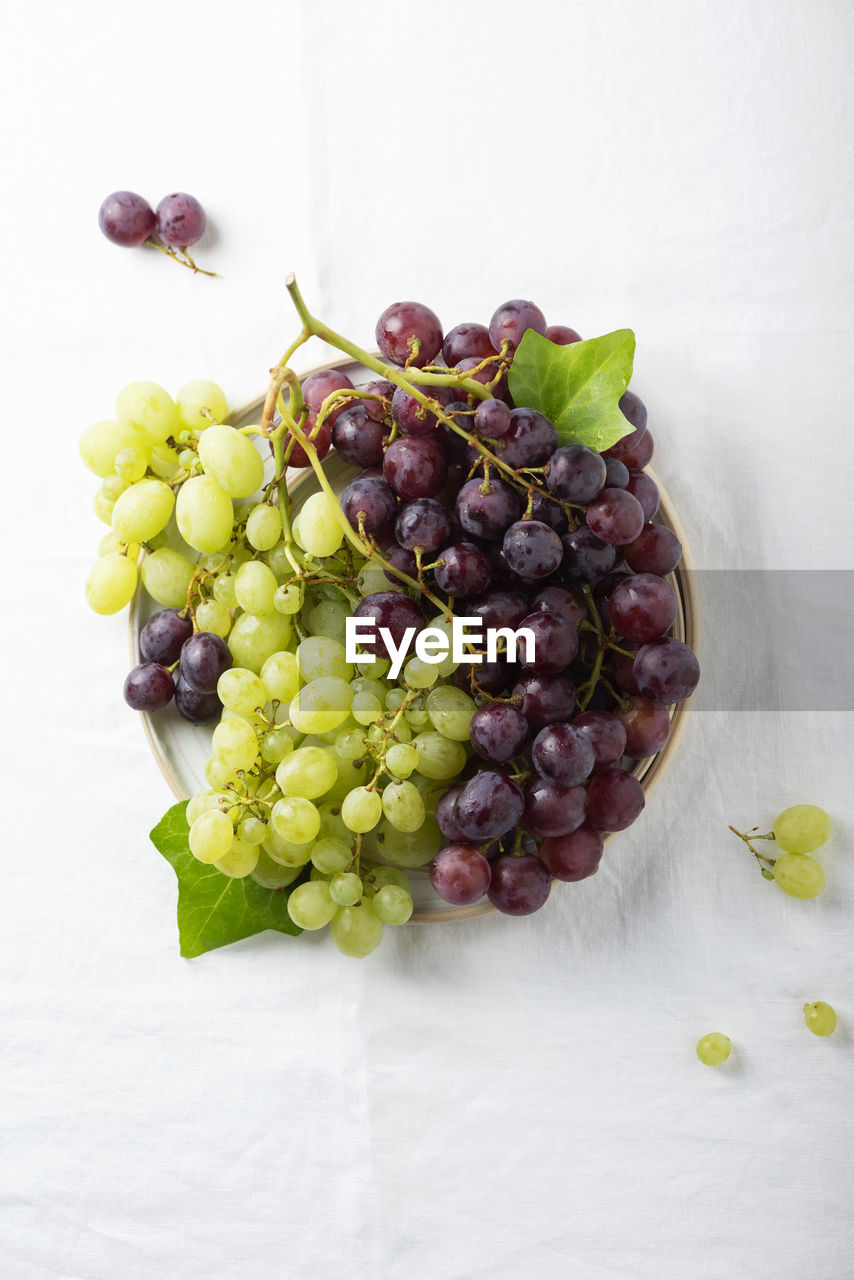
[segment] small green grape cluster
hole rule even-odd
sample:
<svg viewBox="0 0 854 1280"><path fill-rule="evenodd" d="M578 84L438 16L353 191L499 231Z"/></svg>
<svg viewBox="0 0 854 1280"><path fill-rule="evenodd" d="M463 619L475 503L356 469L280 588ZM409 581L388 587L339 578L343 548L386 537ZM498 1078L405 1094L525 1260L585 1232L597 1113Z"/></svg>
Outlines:
<svg viewBox="0 0 854 1280"><path fill-rule="evenodd" d="M809 1031L819 1037L826 1037L832 1034L837 1027L838 1021L836 1012L831 1005L823 1001L817 1001L803 1005L804 1021ZM719 1032L711 1032L701 1037L696 1046L697 1057L704 1065L719 1066L729 1059L732 1051L732 1043L729 1037Z"/></svg>
<svg viewBox="0 0 854 1280"><path fill-rule="evenodd" d="M776 817L770 832L758 835L758 826L747 832L741 832L731 825L731 830L747 844L759 864L763 878L773 881L787 895L803 899L815 898L824 890L826 882L823 868L810 854L825 844L831 832L832 826L830 818L824 809L814 805L795 805L784 810ZM753 842L760 840L774 841L784 852L776 858L771 858L754 848Z"/></svg>

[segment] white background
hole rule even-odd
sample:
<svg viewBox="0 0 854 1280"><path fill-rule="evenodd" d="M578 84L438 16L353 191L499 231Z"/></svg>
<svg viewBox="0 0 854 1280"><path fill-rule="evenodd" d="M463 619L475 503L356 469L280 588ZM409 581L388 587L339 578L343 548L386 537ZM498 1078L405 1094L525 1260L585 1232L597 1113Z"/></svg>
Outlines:
<svg viewBox="0 0 854 1280"><path fill-rule="evenodd" d="M649 403L658 470L673 494L701 567L851 568L852 20L845 0L613 0L446 3L59 4L15 5L2 34L2 298L4 550L2 1039L1 1271L10 1280L240 1280L277 1275L395 1280L725 1280L849 1280L851 1267L853 993L850 714L694 713L677 760L637 826L619 840L594 880L558 891L539 917L390 931L366 962L345 961L324 939L265 936L187 963L177 957L173 875L146 838L171 796L119 691L126 668L125 619L89 615L81 590L101 529L91 512L92 479L76 459L76 438L129 380L215 376L235 404L256 394L296 328L281 281L294 268L314 312L367 343L380 310L397 297L424 298L451 327L520 294L587 335L630 324L639 335L635 382ZM197 252L223 279L194 278L154 252L116 250L98 235L99 200L125 186L151 198L182 188L204 201L214 229ZM834 815L824 896L801 904L765 884L725 825L769 824L778 808L806 799ZM806 1033L800 1005L818 997L838 1006L843 1028L827 1042ZM734 1061L716 1073L695 1060L697 1036L715 1028L733 1037ZM715 664L715 631L743 627L745 653L762 617L705 617L705 664Z"/></svg>

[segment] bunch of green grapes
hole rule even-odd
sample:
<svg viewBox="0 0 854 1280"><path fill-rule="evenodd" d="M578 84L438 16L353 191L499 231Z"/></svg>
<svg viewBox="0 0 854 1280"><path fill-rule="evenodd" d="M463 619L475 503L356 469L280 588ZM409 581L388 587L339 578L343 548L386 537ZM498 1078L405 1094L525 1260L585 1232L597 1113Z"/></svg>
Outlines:
<svg viewBox="0 0 854 1280"><path fill-rule="evenodd" d="M757 860L764 878L772 881L787 895L803 899L815 898L824 890L826 882L823 867L810 854L826 843L832 828L831 819L825 810L816 805L801 805L789 806L776 817L771 832L760 834L757 827L743 833L731 826L731 830L745 842ZM773 841L783 852L775 859L755 849L753 842L761 840Z"/></svg>

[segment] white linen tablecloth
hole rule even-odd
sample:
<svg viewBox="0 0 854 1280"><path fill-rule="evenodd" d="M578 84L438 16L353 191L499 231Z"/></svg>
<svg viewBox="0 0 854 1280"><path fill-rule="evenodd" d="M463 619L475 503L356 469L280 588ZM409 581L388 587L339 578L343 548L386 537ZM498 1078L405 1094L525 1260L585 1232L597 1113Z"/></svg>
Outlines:
<svg viewBox="0 0 854 1280"><path fill-rule="evenodd" d="M146 839L171 796L120 693L126 666L126 619L91 616L81 592L100 532L75 441L129 380L216 377L235 404L256 394L296 328L281 281L294 268L315 312L367 343L381 308L401 296L424 299L450 327L521 294L588 335L630 324L639 336L635 383L649 404L658 470L676 503L701 568L851 570L852 127L851 8L841 0L470 3L253 3L19 6L3 19L3 478L7 518L3 575L4 827L0 1271L6 1280L249 1280L276 1275L395 1280L710 1280L850 1280L852 1265L852 712L695 710L676 760L638 824L618 840L593 880L557 889L539 916L387 931L381 950L359 964L340 957L326 938L264 936L188 963L177 956L174 876ZM194 278L155 253L118 251L100 237L95 220L102 196L118 188L196 193L213 225L197 256L223 279ZM798 903L763 882L726 824L767 826L779 808L806 799L834 815L823 897ZM717 634L740 632L748 663L764 614L717 606L704 616L704 664L714 669ZM819 997L837 1006L842 1027L826 1042L807 1034L800 1006ZM734 1061L717 1072L695 1060L697 1037L718 1028L734 1039Z"/></svg>

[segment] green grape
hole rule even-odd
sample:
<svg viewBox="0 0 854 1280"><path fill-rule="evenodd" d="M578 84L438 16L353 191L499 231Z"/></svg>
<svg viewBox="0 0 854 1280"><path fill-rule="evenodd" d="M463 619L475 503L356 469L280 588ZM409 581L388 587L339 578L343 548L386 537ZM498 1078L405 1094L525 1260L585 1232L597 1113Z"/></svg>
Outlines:
<svg viewBox="0 0 854 1280"><path fill-rule="evenodd" d="M353 858L353 852L351 846L343 840L330 836L318 839L312 847L311 854L311 862L322 874L333 875L347 870Z"/></svg>
<svg viewBox="0 0 854 1280"><path fill-rule="evenodd" d="M383 569L378 565L374 565L369 560L359 574L355 585L360 595L366 597L375 593L392 589Z"/></svg>
<svg viewBox="0 0 854 1280"><path fill-rule="evenodd" d="M700 1061L706 1065L719 1066L729 1058L732 1046L729 1038L721 1033L714 1032L704 1035L699 1041L696 1048L697 1055Z"/></svg>
<svg viewBox="0 0 854 1280"><path fill-rule="evenodd" d="M376 680L380 680L388 675L391 665L389 659L377 659L371 663L361 660L356 663L356 670L362 675L366 675L370 676Z"/></svg>
<svg viewBox="0 0 854 1280"><path fill-rule="evenodd" d="M296 887L289 896L287 906L292 920L300 929L313 931L324 928L333 918L339 909L331 896L329 886L325 881L308 881Z"/></svg>
<svg viewBox="0 0 854 1280"><path fill-rule="evenodd" d="M366 750L362 728L350 729L345 729L337 731L334 743L335 754L342 760L352 762L364 756Z"/></svg>
<svg viewBox="0 0 854 1280"><path fill-rule="evenodd" d="M370 838L376 841L376 847L384 859L404 867L420 867L430 862L435 855L447 842L433 819L428 818L419 830L409 833L398 832L386 819L380 824L375 835Z"/></svg>
<svg viewBox="0 0 854 1280"><path fill-rule="evenodd" d="M294 742L287 727L275 727L265 734L260 743L261 756L267 763L278 764L294 749Z"/></svg>
<svg viewBox="0 0 854 1280"><path fill-rule="evenodd" d="M419 696L418 700L411 704L404 713L404 717L407 723L416 728L422 728L430 724L429 715L425 707L423 698Z"/></svg>
<svg viewBox="0 0 854 1280"><path fill-rule="evenodd" d="M233 524L233 508L231 499L210 476L200 475L186 479L179 492L176 505L176 519L179 531L184 540L196 550L209 553L217 551L229 540Z"/></svg>
<svg viewBox="0 0 854 1280"><path fill-rule="evenodd" d="M228 609L237 608L237 602L235 588L236 574L228 572L220 574L214 581L213 590L214 599Z"/></svg>
<svg viewBox="0 0 854 1280"><path fill-rule="evenodd" d="M387 710L392 713L397 712L406 700L408 691L393 685L387 692L385 696L385 705Z"/></svg>
<svg viewBox="0 0 854 1280"><path fill-rule="evenodd" d="M100 614L111 614L117 612L130 602L136 589L137 581L137 569L135 561L116 552L102 556L91 569L86 581L85 592L87 602L92 610Z"/></svg>
<svg viewBox="0 0 854 1280"><path fill-rule="evenodd" d="M412 739L412 733L405 719L400 719L394 727L392 738L398 742L409 743ZM379 723L370 726L367 731L367 737L371 743L381 745L388 733L387 727Z"/></svg>
<svg viewBox="0 0 854 1280"><path fill-rule="evenodd" d="M138 446L135 438L128 428L115 421L101 421L93 424L83 432L78 445L80 457L89 470L102 479L113 474L116 458L123 450Z"/></svg>
<svg viewBox="0 0 854 1280"><path fill-rule="evenodd" d="M411 782L402 781L389 784L385 787L382 797L382 808L386 818L398 832L415 832L424 824L426 814L424 802L418 790Z"/></svg>
<svg viewBox="0 0 854 1280"><path fill-rule="evenodd" d="M379 865L373 868L366 882L366 886L372 885L374 892L378 892L387 885L393 885L403 889L411 896L411 882L409 876L403 871L396 867Z"/></svg>
<svg viewBox="0 0 854 1280"><path fill-rule="evenodd" d="M372 693L380 702L384 707L385 701L386 687L383 682L363 675L359 675L352 678L351 683L355 693Z"/></svg>
<svg viewBox="0 0 854 1280"><path fill-rule="evenodd" d="M212 422L222 422L228 414L228 404L224 393L216 383L206 379L195 379L184 384L179 390L176 397L177 408L180 422L191 431L202 431L209 427Z"/></svg>
<svg viewBox="0 0 854 1280"><path fill-rule="evenodd" d="M365 784L369 778L365 761L345 761L335 756L338 770L338 777L336 782L324 798L324 802L334 806L340 806L349 792Z"/></svg>
<svg viewBox="0 0 854 1280"><path fill-rule="evenodd" d="M300 679L296 655L289 651L284 650L269 656L261 670L261 681L266 691L267 698L271 701L290 702L299 689Z"/></svg>
<svg viewBox="0 0 854 1280"><path fill-rule="evenodd" d="M241 566L236 575L235 590L238 603L246 612L261 617L272 612L274 599L278 584L272 570L260 560L250 560Z"/></svg>
<svg viewBox="0 0 854 1280"><path fill-rule="evenodd" d="M123 553L132 560L137 561L141 548L139 543L124 543L111 528L104 535L99 543L98 550L99 557L115 552Z"/></svg>
<svg viewBox="0 0 854 1280"><path fill-rule="evenodd" d="M291 701L289 711L291 722L301 733L323 733L339 727L349 716L353 694L350 685L340 678L323 677L312 681L299 690Z"/></svg>
<svg viewBox="0 0 854 1280"><path fill-rule="evenodd" d="M239 785L239 780L233 767L220 760L216 756L212 756L205 764L204 775L210 786L221 791L229 788L233 789Z"/></svg>
<svg viewBox="0 0 854 1280"><path fill-rule="evenodd" d="M185 470L190 471L197 458L195 450L189 448L185 448L180 451L178 455L178 461L181 468Z"/></svg>
<svg viewBox="0 0 854 1280"><path fill-rule="evenodd" d="M307 617L307 626L312 635L321 636L334 640L343 645L345 640L346 632L346 619L351 612L343 601L324 599L311 608Z"/></svg>
<svg viewBox="0 0 854 1280"><path fill-rule="evenodd" d="M222 763L237 771L249 772L257 760L259 752L256 734L250 725L240 718L223 719L214 729L212 737L212 746L214 754Z"/></svg>
<svg viewBox="0 0 854 1280"><path fill-rule="evenodd" d="M330 893L333 900L339 906L352 906L361 899L363 889L362 882L359 876L352 872L341 872L334 875L330 883Z"/></svg>
<svg viewBox="0 0 854 1280"><path fill-rule="evenodd" d="M338 805L334 805L326 799L319 807L319 811L321 822L318 839L334 838L341 841L351 848L353 835L344 822Z"/></svg>
<svg viewBox="0 0 854 1280"><path fill-rule="evenodd" d="M251 875L254 880L264 888L273 889L278 889L289 886L301 873L302 867L287 867L277 862L268 854L264 848L260 848L258 852L258 861Z"/></svg>
<svg viewBox="0 0 854 1280"><path fill-rule="evenodd" d="M251 439L234 428L226 425L214 425L206 429L200 438L198 448L200 459L206 474L214 480L223 492L234 498L246 498L260 488L264 480L264 471L262 459Z"/></svg>
<svg viewBox="0 0 854 1280"><path fill-rule="evenodd" d="M304 589L301 583L296 582L286 585L278 586L273 598L273 606L277 611L286 615L290 615L298 613L302 607L304 595Z"/></svg>
<svg viewBox="0 0 854 1280"><path fill-rule="evenodd" d="M826 842L831 832L831 821L829 815L822 808L812 805L796 805L788 808L778 815L773 824L774 835L778 846L787 853L805 854L816 850Z"/></svg>
<svg viewBox="0 0 854 1280"><path fill-rule="evenodd" d="M337 780L338 772L336 760L330 751L313 746L302 746L287 756L279 765L276 771L276 780L284 796L300 796L311 801L327 793Z"/></svg>
<svg viewBox="0 0 854 1280"><path fill-rule="evenodd" d="M261 845L266 838L267 832L267 824L257 817L250 815L240 821L237 831L238 837L248 845Z"/></svg>
<svg viewBox="0 0 854 1280"><path fill-rule="evenodd" d="M254 870L259 860L259 852L258 848L235 838L229 851L224 857L215 861L213 865L221 872L231 878L240 879L244 878Z"/></svg>
<svg viewBox="0 0 854 1280"><path fill-rule="evenodd" d="M803 1011L806 1024L809 1030L817 1036L826 1037L833 1033L837 1026L837 1015L832 1006L823 1001L812 1002L803 1005Z"/></svg>
<svg viewBox="0 0 854 1280"><path fill-rule="evenodd" d="M138 482L125 489L116 499L112 514L112 526L117 535L125 542L139 542L148 541L168 524L175 501L172 489L162 480L150 478Z"/></svg>
<svg viewBox="0 0 854 1280"><path fill-rule="evenodd" d="M143 559L140 571L144 587L150 596L158 603L168 607L177 608L187 604L188 590L194 574L194 565L177 551L165 547L152 552Z"/></svg>
<svg viewBox="0 0 854 1280"><path fill-rule="evenodd" d="M823 891L826 882L824 872L820 864L808 855L797 853L784 853L776 859L773 869L773 876L776 883L786 894L802 899L811 899L816 897Z"/></svg>
<svg viewBox="0 0 854 1280"><path fill-rule="evenodd" d="M300 643L296 651L300 673L304 681L309 682L322 677L329 677L350 682L353 677L353 666L346 661L344 646L332 639L321 636L312 636Z"/></svg>
<svg viewBox="0 0 854 1280"><path fill-rule="evenodd" d="M246 536L248 541L256 550L263 551L271 550L282 537L282 527L281 516L278 508L266 503L255 505L248 516L246 527Z"/></svg>
<svg viewBox="0 0 854 1280"><path fill-rule="evenodd" d="M118 475L113 475L104 479L100 487L100 491L107 502L112 502L114 507L118 497L128 489L129 483L120 478Z"/></svg>
<svg viewBox="0 0 854 1280"><path fill-rule="evenodd" d="M393 884L388 884L378 890L373 899L373 903L376 914L384 923L394 926L398 926L407 922L411 916L414 908L413 900L409 892L405 889Z"/></svg>
<svg viewBox="0 0 854 1280"><path fill-rule="evenodd" d="M457 776L464 768L467 758L465 749L461 743L452 741L436 731L428 731L416 735L412 744L418 753L418 770L426 777L434 780L447 781Z"/></svg>
<svg viewBox="0 0 854 1280"><path fill-rule="evenodd" d="M197 626L200 631L216 634L224 638L228 636L232 621L229 611L217 601L210 600L201 602L196 608L195 614Z"/></svg>
<svg viewBox="0 0 854 1280"><path fill-rule="evenodd" d="M217 694L224 707L240 716L246 716L264 706L267 700L266 691L259 677L253 672L244 668L232 667L221 675L217 684Z"/></svg>
<svg viewBox="0 0 854 1280"><path fill-rule="evenodd" d="M462 690L452 685L440 685L427 695L425 706L432 726L446 738L460 742L468 742L471 720L477 708L473 700Z"/></svg>
<svg viewBox="0 0 854 1280"><path fill-rule="evenodd" d="M386 756L386 764L390 772L397 777L406 778L417 768L418 760L418 754L416 749L408 743L393 744L388 750Z"/></svg>
<svg viewBox="0 0 854 1280"><path fill-rule="evenodd" d="M341 808L341 815L348 828L353 832L362 833L369 831L376 826L382 815L382 800L379 794L364 787L356 787L344 797Z"/></svg>
<svg viewBox="0 0 854 1280"><path fill-rule="evenodd" d="M211 809L217 807L219 797L217 792L210 790L196 793L188 802L185 813L187 824L191 826L197 817Z"/></svg>
<svg viewBox="0 0 854 1280"><path fill-rule="evenodd" d="M297 796L287 796L278 801L271 810L271 823L275 832L283 839L298 844L306 844L315 840L320 827L320 815L315 805L308 799Z"/></svg>
<svg viewBox="0 0 854 1280"><path fill-rule="evenodd" d="M293 518L291 524L291 528L294 540L299 548L303 551L305 551L305 545L301 534L300 527L299 514L297 513Z"/></svg>
<svg viewBox="0 0 854 1280"><path fill-rule="evenodd" d="M437 628L448 637L448 655L435 665L434 669L439 677L447 678L461 665L452 658L453 646L452 620L442 615L431 620L428 626L432 628Z"/></svg>
<svg viewBox="0 0 854 1280"><path fill-rule="evenodd" d="M212 863L224 857L231 847L234 837L232 823L226 815L217 809L210 809L197 817L190 828L188 840L190 852L201 862Z"/></svg>
<svg viewBox="0 0 854 1280"><path fill-rule="evenodd" d="M321 872L313 863L309 864L309 877L310 881L318 881L326 883L328 885L330 881L330 877L325 873Z"/></svg>
<svg viewBox="0 0 854 1280"><path fill-rule="evenodd" d="M146 444L161 444L179 429L178 413L175 403L166 391L156 383L148 381L138 381L128 385L119 394L116 401L116 415L120 423Z"/></svg>
<svg viewBox="0 0 854 1280"><path fill-rule="evenodd" d="M148 464L149 453L139 446L135 446L120 450L116 456L114 465L116 474L125 484L132 484L142 479L145 475Z"/></svg>
<svg viewBox="0 0 854 1280"><path fill-rule="evenodd" d="M271 859L281 865L300 868L304 866L309 862L313 841L309 841L299 844L289 841L277 835L275 831L270 829L262 847Z"/></svg>
<svg viewBox="0 0 854 1280"><path fill-rule="evenodd" d="M381 701L371 692L357 692L354 697L351 709L352 716L360 725L366 725L377 722L383 715L383 707Z"/></svg>
<svg viewBox="0 0 854 1280"><path fill-rule="evenodd" d="M93 510L98 519L107 525L111 525L114 501L107 496L100 488L93 497Z"/></svg>
<svg viewBox="0 0 854 1280"><path fill-rule="evenodd" d="M383 928L382 922L374 910L372 902L366 899L358 905L338 908L330 924L330 934L336 946L343 954L358 958L366 956L376 948L381 940Z"/></svg>
<svg viewBox="0 0 854 1280"><path fill-rule="evenodd" d="M274 654L286 648L291 638L291 625L289 620L281 615L274 612L260 617L245 612L234 623L228 639L228 644L235 664L259 673L268 659Z"/></svg>
<svg viewBox="0 0 854 1280"><path fill-rule="evenodd" d="M418 689L427 689L436 683L437 673L435 664L425 662L417 657L413 657L406 664L403 672L405 681L410 687Z"/></svg>
<svg viewBox="0 0 854 1280"><path fill-rule="evenodd" d="M263 554L265 560L278 578L290 577L295 571L291 556L302 568L303 557L294 551L293 547L287 549L282 541Z"/></svg>
<svg viewBox="0 0 854 1280"><path fill-rule="evenodd" d="M181 468L178 452L165 445L155 445L152 450L149 462L149 469L157 476L165 480L170 479L176 475Z"/></svg>
<svg viewBox="0 0 854 1280"><path fill-rule="evenodd" d="M333 555L343 543L344 533L341 523L341 511L338 502L321 492L313 494L306 499L300 511L300 525L305 549L311 554L319 559Z"/></svg>

